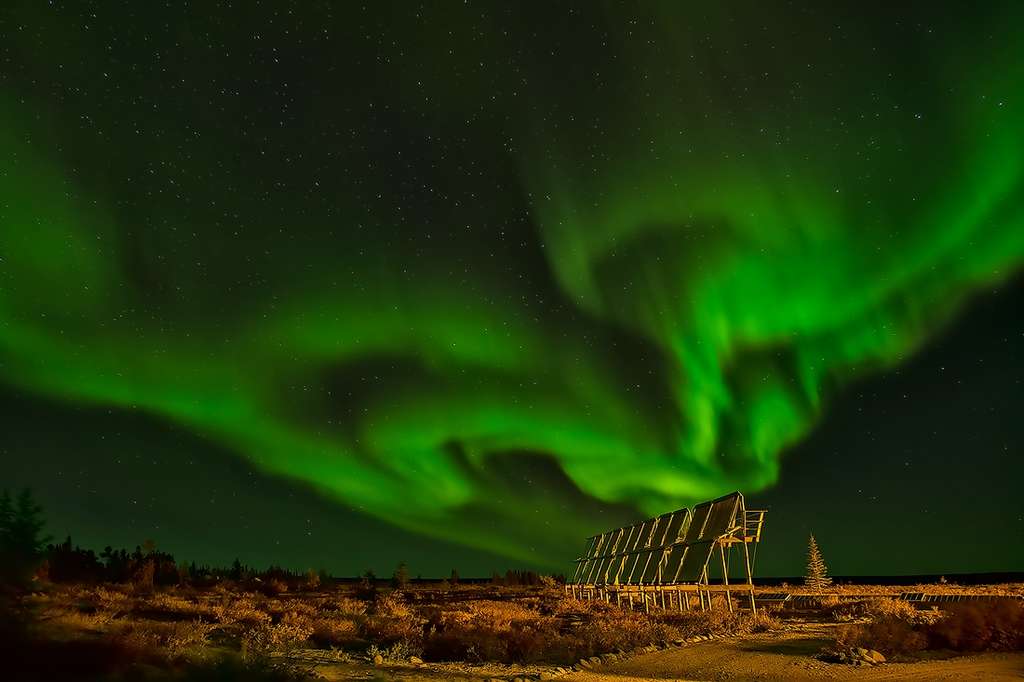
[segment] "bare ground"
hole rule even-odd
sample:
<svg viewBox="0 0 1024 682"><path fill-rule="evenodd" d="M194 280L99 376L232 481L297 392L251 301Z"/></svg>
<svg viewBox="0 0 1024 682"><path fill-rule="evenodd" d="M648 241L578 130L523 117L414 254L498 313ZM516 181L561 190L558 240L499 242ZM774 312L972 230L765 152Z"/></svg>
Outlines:
<svg viewBox="0 0 1024 682"><path fill-rule="evenodd" d="M1024 680L1024 654L990 654L906 663L888 663L871 668L825 663L812 657L831 641L829 634L830 626L815 625L787 631L700 643L683 648L660 651L602 667L600 671L576 673L570 678L576 682L636 682L652 680L783 680L796 682L818 680L921 680Z"/></svg>
<svg viewBox="0 0 1024 682"><path fill-rule="evenodd" d="M872 668L825 663L812 657L831 641L831 625L807 624L782 631L702 642L653 652L602 666L598 669L561 675L557 678L574 682L656 682L672 680L690 682L720 680L771 680L801 682L822 680L867 682L877 680L923 681L942 680L1024 681L1024 653L975 655L933 659L906 663L888 663ZM364 665L334 665L321 666L318 671L329 680L418 680L431 681L460 679L473 680L500 678L507 680L553 668L542 666L519 666L448 664L426 664L422 667L404 666L369 668Z"/></svg>

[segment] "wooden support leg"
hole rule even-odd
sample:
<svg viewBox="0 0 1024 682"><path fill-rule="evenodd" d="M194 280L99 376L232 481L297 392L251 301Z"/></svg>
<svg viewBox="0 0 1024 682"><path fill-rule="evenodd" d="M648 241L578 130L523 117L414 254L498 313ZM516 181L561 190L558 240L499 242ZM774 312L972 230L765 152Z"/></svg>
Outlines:
<svg viewBox="0 0 1024 682"><path fill-rule="evenodd" d="M746 571L747 584L749 592L750 603L752 614L756 615L757 610L755 601L753 580L752 573L752 568L749 553L749 545L747 542L743 542L743 547Z"/></svg>
<svg viewBox="0 0 1024 682"><path fill-rule="evenodd" d="M730 613L734 611L729 589L728 568L725 552L725 548L723 544L719 544L720 553L723 572L723 583L725 588L727 605Z"/></svg>
<svg viewBox="0 0 1024 682"><path fill-rule="evenodd" d="M707 591L701 590L701 585L708 586L708 573L707 566L705 565L701 578L698 582L698 594L700 598L702 611L710 610L711 606L711 595L709 590Z"/></svg>

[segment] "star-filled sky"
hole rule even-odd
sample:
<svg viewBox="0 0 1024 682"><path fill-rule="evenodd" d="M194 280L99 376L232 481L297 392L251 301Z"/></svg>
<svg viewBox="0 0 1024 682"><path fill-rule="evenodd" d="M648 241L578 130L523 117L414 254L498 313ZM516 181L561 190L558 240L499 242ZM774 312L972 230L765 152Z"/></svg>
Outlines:
<svg viewBox="0 0 1024 682"><path fill-rule="evenodd" d="M343 575L408 561L414 574L479 573L515 566L565 571L586 535L738 489L772 510L758 567L762 574L799 574L806 534L813 529L836 574L945 573L1023 568L1023 450L1024 58L1017 31L1024 14L1017 3L779 6L751 3L366 3L14 3L0 7L0 468L7 486L32 485L50 512L51 532L91 545L136 544L147 537L184 559L326 568Z"/></svg>

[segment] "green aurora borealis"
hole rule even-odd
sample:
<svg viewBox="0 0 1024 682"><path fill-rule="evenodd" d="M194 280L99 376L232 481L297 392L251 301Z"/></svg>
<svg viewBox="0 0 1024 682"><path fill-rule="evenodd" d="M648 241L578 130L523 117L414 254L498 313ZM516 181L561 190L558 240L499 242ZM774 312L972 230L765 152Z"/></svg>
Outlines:
<svg viewBox="0 0 1024 682"><path fill-rule="evenodd" d="M8 388L59 402L146 413L229 451L266 474L300 481L330 500L406 530L527 562L595 531L595 506L654 514L734 489L757 493L777 483L785 450L807 437L850 382L897 367L950 323L974 294L1012 278L1024 262L1024 57L1018 35L1024 12L1012 3L937 12L910 4L878 13L850 7L764 12L755 3L702 8L662 5L381 5L366 11L328 4L177 8L105 4L91 8L23 2L0 11L0 380ZM543 485L515 484L491 471L494 460L548 457L591 505L569 505Z"/></svg>

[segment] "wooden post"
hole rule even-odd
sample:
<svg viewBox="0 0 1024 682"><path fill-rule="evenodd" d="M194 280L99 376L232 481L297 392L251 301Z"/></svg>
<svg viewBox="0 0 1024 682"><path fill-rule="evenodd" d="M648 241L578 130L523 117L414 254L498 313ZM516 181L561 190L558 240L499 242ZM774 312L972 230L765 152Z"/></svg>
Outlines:
<svg viewBox="0 0 1024 682"><path fill-rule="evenodd" d="M726 559L724 542L719 544L720 553L723 571L723 583L725 587L727 604L731 614L733 611L733 606L729 589L728 570L728 565Z"/></svg>
<svg viewBox="0 0 1024 682"><path fill-rule="evenodd" d="M702 611L708 610L712 609L710 589L705 591L701 590L701 585L708 586L708 572L707 565L705 565L701 576L698 582L698 592L701 602Z"/></svg>
<svg viewBox="0 0 1024 682"><path fill-rule="evenodd" d="M752 574L752 569L750 561L749 550L748 544L744 537L743 546L745 563L750 603L752 614L756 615L756 607Z"/></svg>

